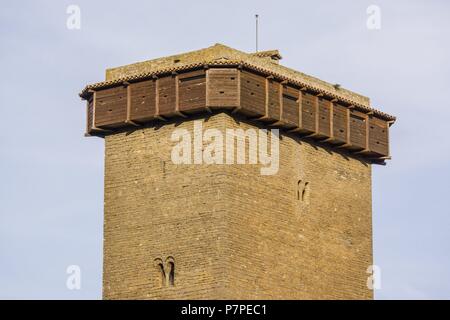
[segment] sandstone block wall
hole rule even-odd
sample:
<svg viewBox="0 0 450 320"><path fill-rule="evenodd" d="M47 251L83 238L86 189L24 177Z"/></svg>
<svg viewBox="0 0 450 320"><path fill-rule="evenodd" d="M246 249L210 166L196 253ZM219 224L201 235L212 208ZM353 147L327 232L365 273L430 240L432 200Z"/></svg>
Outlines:
<svg viewBox="0 0 450 320"><path fill-rule="evenodd" d="M180 123L171 123L155 127L139 128L134 131L113 134L105 137L105 200L103 297L108 299L311 299L372 298L372 291L367 289L367 267L372 264L371 185L371 167L367 164L306 142L284 133L280 134L280 165L277 175L262 176L260 172L261 164L205 165L174 165L171 160L171 151L175 143L170 140L174 128L187 128L192 134L194 119L187 119ZM233 117L227 113L218 113L203 121L204 129L215 128L223 131L227 128L258 128L256 124Z"/></svg>

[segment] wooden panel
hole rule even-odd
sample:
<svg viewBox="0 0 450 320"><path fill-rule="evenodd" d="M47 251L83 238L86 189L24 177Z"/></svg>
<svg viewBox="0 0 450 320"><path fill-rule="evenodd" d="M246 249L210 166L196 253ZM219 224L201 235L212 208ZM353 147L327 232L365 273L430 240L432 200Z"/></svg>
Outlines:
<svg viewBox="0 0 450 320"><path fill-rule="evenodd" d="M366 118L365 120L366 115L360 112L351 109L350 116L350 141L353 148L362 149L366 149Z"/></svg>
<svg viewBox="0 0 450 320"><path fill-rule="evenodd" d="M158 79L158 99L159 115L164 116L169 116L175 114L176 110L176 77L172 76L163 77Z"/></svg>
<svg viewBox="0 0 450 320"><path fill-rule="evenodd" d="M86 133L90 133L92 129L93 125L93 97L91 97L87 102L87 122Z"/></svg>
<svg viewBox="0 0 450 320"><path fill-rule="evenodd" d="M239 107L239 91L238 70L235 68L212 68L207 71L207 107Z"/></svg>
<svg viewBox="0 0 450 320"><path fill-rule="evenodd" d="M265 83L266 79L262 76L251 73L246 71L241 71L240 90L240 95L241 109L238 111L250 116L261 117L265 115Z"/></svg>
<svg viewBox="0 0 450 320"><path fill-rule="evenodd" d="M268 100L267 113L267 117L272 120L276 120L277 121L281 119L280 92L280 83L271 79L267 79L267 90L268 90L267 94Z"/></svg>
<svg viewBox="0 0 450 320"><path fill-rule="evenodd" d="M288 86L283 86L282 105L282 119L288 127L299 127L299 120L300 122L299 113L299 90Z"/></svg>
<svg viewBox="0 0 450 320"><path fill-rule="evenodd" d="M156 89L155 80L148 80L144 81L130 84L130 104L131 102L130 118L131 120L142 121L149 120L153 119L156 113Z"/></svg>
<svg viewBox="0 0 450 320"><path fill-rule="evenodd" d="M125 123L127 114L127 90L124 86L121 86L100 90L96 92L95 110L95 127L113 127L118 126Z"/></svg>
<svg viewBox="0 0 450 320"><path fill-rule="evenodd" d="M336 142L340 142L345 143L347 138L347 109L345 106L335 103L333 105L333 133L334 137L336 140Z"/></svg>
<svg viewBox="0 0 450 320"><path fill-rule="evenodd" d="M185 73L179 75L179 110L186 113L195 112L201 111L205 109L206 105L206 74L205 70L198 70L194 71Z"/></svg>
<svg viewBox="0 0 450 320"><path fill-rule="evenodd" d="M315 122L316 120L315 99L316 101L317 97L311 94L307 93L303 93L302 96L302 129L304 129L311 132L315 132L316 126Z"/></svg>
<svg viewBox="0 0 450 320"><path fill-rule="evenodd" d="M319 134L325 136L329 137L331 136L330 127L330 101L327 100L323 98L319 97L318 99L319 107Z"/></svg>
<svg viewBox="0 0 450 320"><path fill-rule="evenodd" d="M371 117L369 120L369 150L383 156L389 156L388 139L388 125L386 121L377 118Z"/></svg>

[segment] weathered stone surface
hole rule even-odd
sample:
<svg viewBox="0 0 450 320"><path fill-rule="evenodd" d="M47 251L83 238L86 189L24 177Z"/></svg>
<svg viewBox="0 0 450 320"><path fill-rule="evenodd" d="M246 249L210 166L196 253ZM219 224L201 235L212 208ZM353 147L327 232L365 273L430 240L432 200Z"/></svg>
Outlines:
<svg viewBox="0 0 450 320"><path fill-rule="evenodd" d="M105 200L103 297L109 299L370 299L373 295L366 285L368 275L365 270L372 264L371 168L368 164L316 146L284 133L280 136L280 166L277 175L265 176L260 174L260 165L239 164L227 165L174 165L171 160L171 150L175 143L170 140L174 128L185 128L192 131L194 119L187 119L180 123L155 127L139 128L134 131L112 134L105 137ZM252 128L255 124L234 118L226 113L218 113L203 122L204 129L215 128L223 131L227 128ZM155 264L155 258L165 262L168 257L174 261L174 284L162 280L161 268Z"/></svg>

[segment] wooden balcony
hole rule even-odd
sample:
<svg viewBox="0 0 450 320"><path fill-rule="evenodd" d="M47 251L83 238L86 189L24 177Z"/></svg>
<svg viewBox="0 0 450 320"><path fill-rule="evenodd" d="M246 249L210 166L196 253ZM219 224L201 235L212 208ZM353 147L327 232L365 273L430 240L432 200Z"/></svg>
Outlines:
<svg viewBox="0 0 450 320"><path fill-rule="evenodd" d="M349 152L374 162L382 162L389 157L389 126L394 122L395 118L367 107L352 103L281 78L238 65L204 66L155 75L93 87L80 94L87 102L87 134L102 136L113 133L118 129L133 126L139 126L153 120L166 121L176 117L188 117L192 114L212 112L218 109L229 109L246 117L260 121L269 126L275 127L323 142L340 149L347 149Z"/></svg>

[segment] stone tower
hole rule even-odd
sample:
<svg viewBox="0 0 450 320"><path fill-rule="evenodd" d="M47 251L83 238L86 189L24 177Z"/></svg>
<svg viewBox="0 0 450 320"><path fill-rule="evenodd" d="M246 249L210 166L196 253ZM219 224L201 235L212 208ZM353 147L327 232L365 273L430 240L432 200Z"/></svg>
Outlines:
<svg viewBox="0 0 450 320"><path fill-rule="evenodd" d="M104 248L103 297L109 299L370 299L374 295L367 285L367 269L372 263L371 164L382 164L389 158L388 131L395 118L370 107L368 98L280 65L281 55L275 50L249 54L218 44L205 49L106 70L106 81L86 86L80 95L87 103L87 135L103 137L105 141ZM278 152L278 165L270 174L261 174L263 165L260 144L257 162L251 162L251 144L267 136L267 154ZM189 136L186 162L174 161L174 149L181 143L175 139L180 132ZM227 150L212 149L213 161L206 161L205 154L222 133L224 138L221 146ZM243 134L227 141L229 130ZM244 152L239 161L239 145Z"/></svg>

